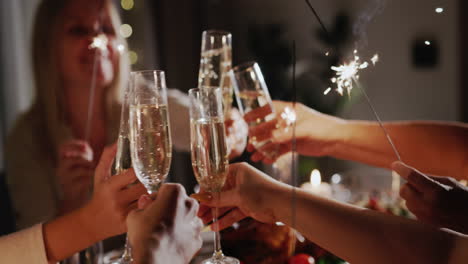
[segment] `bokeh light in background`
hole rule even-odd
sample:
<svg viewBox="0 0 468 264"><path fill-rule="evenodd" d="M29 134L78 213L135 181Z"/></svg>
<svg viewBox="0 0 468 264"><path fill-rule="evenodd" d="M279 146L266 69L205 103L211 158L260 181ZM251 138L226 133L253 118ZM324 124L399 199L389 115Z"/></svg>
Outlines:
<svg viewBox="0 0 468 264"><path fill-rule="evenodd" d="M436 13L440 13L439 14L444 12L444 8L440 7L437 7L435 10Z"/></svg>
<svg viewBox="0 0 468 264"><path fill-rule="evenodd" d="M130 62L132 65L137 63L138 61L138 54L134 51L129 51L129 54Z"/></svg>
<svg viewBox="0 0 468 264"><path fill-rule="evenodd" d="M131 10L134 6L134 1L132 0L121 0L121 7L125 10Z"/></svg>
<svg viewBox="0 0 468 264"><path fill-rule="evenodd" d="M121 36L125 38L129 38L132 35L133 31L132 27L128 24L122 24L120 27L120 32Z"/></svg>

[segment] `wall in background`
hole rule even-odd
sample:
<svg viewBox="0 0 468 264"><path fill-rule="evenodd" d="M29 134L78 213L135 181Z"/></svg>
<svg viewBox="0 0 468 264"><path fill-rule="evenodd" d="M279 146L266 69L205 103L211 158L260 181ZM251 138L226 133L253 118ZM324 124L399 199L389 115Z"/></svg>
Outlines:
<svg viewBox="0 0 468 264"><path fill-rule="evenodd" d="M461 104L460 95L460 74L459 67L460 59L458 9L459 1L414 0L410 1L400 0L358 0L354 1L338 0L321 1L311 0L327 25L331 25L338 10L348 10L353 17L357 18L365 11L383 2L386 7L370 21L367 28L367 47L362 44L358 47L363 58L370 58L374 53L379 53L381 59L379 63L361 74L361 79L383 120L410 120L414 119L431 120L459 120ZM231 4L236 22L232 27L234 42L234 61L239 62L250 60L254 57L249 53L246 38L248 24L284 24L286 31L283 39L289 42L294 38L297 43L297 58L304 74L309 74L317 67L318 61L314 60L313 53L319 50L325 53L326 48L316 40L314 35L319 26L303 0L291 1L273 0L239 0ZM435 68L423 69L414 67L411 58L413 41L418 38L428 38L435 39L439 46L439 63ZM326 159L320 166L328 176L336 172L347 172L362 175L379 175L389 176L388 171L370 168L361 164L348 162L337 162L332 159ZM338 115L352 119L375 120L364 98L360 97ZM434 9L440 5L444 8L444 12L438 15ZM309 87L323 91L327 87ZM226 14L220 14L219 21ZM220 1L212 0L213 5Z"/></svg>
<svg viewBox="0 0 468 264"><path fill-rule="evenodd" d="M375 68L369 69L361 75L361 80L384 120L433 119L442 120L459 120L459 77L458 67L459 63L458 32L458 1L443 1L444 12L438 15L434 9L440 5L441 1L414 0L410 1L400 0L365 0L353 1L334 0L330 1L312 1L328 26L333 20L334 15L341 9L349 10L356 19L366 10L380 3L386 4L384 10L372 19L367 28L367 46L360 45L359 49L361 56L370 58L374 53L379 53L381 60ZM245 40L247 24L284 23L288 29L284 39L297 40L297 55L299 61L307 60L312 69L315 63L311 59L311 52L315 49L326 49L313 39L312 32L320 26L309 11L304 1L292 1L287 4L281 0L238 0L233 8L240 14L237 18L238 27L234 28L235 47L244 55L247 48ZM413 68L411 58L411 47L414 40L420 37L430 37L438 41L440 49L440 60L436 68L424 70ZM368 119L372 120L373 116L362 98L341 114L347 118ZM311 87L311 89L325 89L322 87ZM248 55L240 60L249 60Z"/></svg>
<svg viewBox="0 0 468 264"><path fill-rule="evenodd" d="M6 130L10 129L18 113L25 111L29 106L33 97L33 81L31 63L31 35L33 16L38 0L19 0L17 1L0 1L0 8L1 15L0 19L1 23L0 27L3 37L2 50L0 50L3 67L3 75L2 92L5 99L3 110L6 114L5 118L6 124Z"/></svg>
<svg viewBox="0 0 468 264"><path fill-rule="evenodd" d="M438 15L434 10L442 1L434 1L416 0L410 1L394 0L388 2L386 8L383 13L375 18L375 22L370 24L368 33L369 41L369 48L371 52L378 51L381 56L381 62L373 69L362 76L368 90L383 118L388 120L399 119L421 119L458 120L460 116L460 102L458 98L460 93L459 80L459 58L460 50L458 46L459 40L457 1L443 1L444 12ZM440 46L439 64L435 69L417 69L412 66L411 56L411 49L412 41L418 38L434 38ZM347 115L354 118L372 119L372 117L366 106L362 102L353 106Z"/></svg>

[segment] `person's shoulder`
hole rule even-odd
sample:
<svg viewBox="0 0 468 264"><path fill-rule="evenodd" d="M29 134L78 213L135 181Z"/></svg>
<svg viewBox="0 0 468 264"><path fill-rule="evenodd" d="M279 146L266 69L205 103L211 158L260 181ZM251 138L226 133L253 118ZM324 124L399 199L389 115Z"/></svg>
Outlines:
<svg viewBox="0 0 468 264"><path fill-rule="evenodd" d="M40 122L39 118L41 117L37 114L37 112L32 109L29 109L29 110L25 112L20 114L15 121L13 126L11 130L8 135L8 137L14 137L19 134L21 134L26 131L29 131L35 128L37 128Z"/></svg>
<svg viewBox="0 0 468 264"><path fill-rule="evenodd" d="M19 115L10 131L7 136L7 140L6 145L7 151L13 144L13 148L18 148L17 143L23 144L27 143L33 140L34 135L39 135L41 130L40 125L40 117L37 112L31 109Z"/></svg>

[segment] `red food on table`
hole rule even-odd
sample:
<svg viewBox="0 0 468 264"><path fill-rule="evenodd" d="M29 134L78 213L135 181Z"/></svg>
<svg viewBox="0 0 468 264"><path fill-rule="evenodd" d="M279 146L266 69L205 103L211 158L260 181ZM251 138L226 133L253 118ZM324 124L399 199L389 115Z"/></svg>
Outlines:
<svg viewBox="0 0 468 264"><path fill-rule="evenodd" d="M297 254L289 259L288 264L314 264L315 262L314 258L309 255L305 254Z"/></svg>

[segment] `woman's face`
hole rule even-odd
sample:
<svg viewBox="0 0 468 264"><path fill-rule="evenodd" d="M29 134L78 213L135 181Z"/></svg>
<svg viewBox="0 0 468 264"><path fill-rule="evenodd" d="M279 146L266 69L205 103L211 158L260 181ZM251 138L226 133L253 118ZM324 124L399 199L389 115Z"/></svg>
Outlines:
<svg viewBox="0 0 468 264"><path fill-rule="evenodd" d="M108 8L102 8L100 15L99 6L100 1L71 1L64 11L64 23L59 27L58 44L58 61L59 71L65 83L71 83L86 88L90 87L93 73L93 66L94 68L97 87L105 87L111 83L118 70L119 53L118 48L118 40L112 24ZM93 42L98 36L101 48L94 47Z"/></svg>

